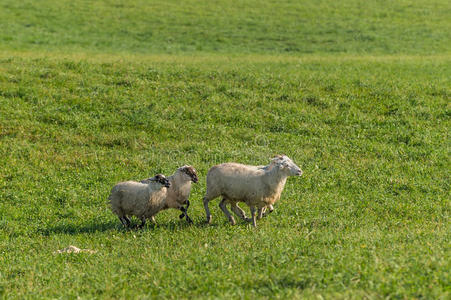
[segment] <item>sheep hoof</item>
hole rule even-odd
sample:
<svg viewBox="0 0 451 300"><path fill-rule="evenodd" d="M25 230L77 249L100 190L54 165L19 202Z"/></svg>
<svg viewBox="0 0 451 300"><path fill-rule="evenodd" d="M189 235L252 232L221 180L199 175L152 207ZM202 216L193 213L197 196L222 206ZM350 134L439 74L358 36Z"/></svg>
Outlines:
<svg viewBox="0 0 451 300"><path fill-rule="evenodd" d="M274 211L274 209L272 210L270 210L264 213L262 217L266 217Z"/></svg>
<svg viewBox="0 0 451 300"><path fill-rule="evenodd" d="M179 219L184 219L182 218L186 215L183 213L179 215Z"/></svg>
<svg viewBox="0 0 451 300"><path fill-rule="evenodd" d="M236 222L234 218L232 216L229 220L232 226L236 225Z"/></svg>
<svg viewBox="0 0 451 300"><path fill-rule="evenodd" d="M211 224L212 218L211 216L208 216L206 220L207 225L208 224Z"/></svg>

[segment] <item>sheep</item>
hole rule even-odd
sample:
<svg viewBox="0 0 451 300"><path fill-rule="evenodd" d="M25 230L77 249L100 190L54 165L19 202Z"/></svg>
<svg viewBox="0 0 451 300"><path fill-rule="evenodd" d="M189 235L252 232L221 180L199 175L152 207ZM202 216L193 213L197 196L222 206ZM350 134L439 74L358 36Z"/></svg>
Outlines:
<svg viewBox="0 0 451 300"><path fill-rule="evenodd" d="M176 170L173 175L167 178L170 184L170 186L167 191L165 202L168 207L178 209L182 211L182 213L179 217L181 220L184 216L188 223L193 223L187 213L188 208L190 204L189 199L191 188L191 182L197 183L198 179L197 172L192 166L184 165ZM140 181L142 183L147 183L149 179ZM186 204L186 208L182 205Z"/></svg>
<svg viewBox="0 0 451 300"><path fill-rule="evenodd" d="M112 211L114 213L118 216L123 225L126 227L130 227L130 220L127 216L136 216L142 221L138 228L142 228L145 224L147 218L150 218L154 223L154 215L164 209L168 208L164 200L166 199L167 190L170 186L169 180L163 174L158 174L150 179L149 178L147 183L143 183L132 181L120 182L113 187L110 194L109 199Z"/></svg>
<svg viewBox="0 0 451 300"><path fill-rule="evenodd" d="M302 176L302 170L288 157L279 155L272 159L268 166L251 166L235 163L225 163L214 166L207 172L207 189L206 194L203 200L206 216L207 223L211 223L211 216L208 205L209 201L222 195L222 200L219 205L221 209L228 218L232 225L236 224L235 220L227 209L226 204L230 203L232 211L243 220L252 221L254 227L256 227L256 208L258 208L258 219L262 218L266 208L272 211L273 205L280 197L288 176ZM236 204L239 202L244 202L250 207L251 213L251 219L247 219L243 210Z"/></svg>

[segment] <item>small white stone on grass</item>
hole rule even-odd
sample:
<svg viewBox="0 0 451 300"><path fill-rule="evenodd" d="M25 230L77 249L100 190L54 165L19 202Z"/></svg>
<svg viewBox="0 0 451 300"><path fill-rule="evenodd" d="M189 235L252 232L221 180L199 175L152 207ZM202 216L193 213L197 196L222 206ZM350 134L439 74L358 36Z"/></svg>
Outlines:
<svg viewBox="0 0 451 300"><path fill-rule="evenodd" d="M81 249L76 247L76 246L71 245L63 249L55 251L54 254L71 253L88 253L93 254L91 253L95 253L98 251L87 249Z"/></svg>

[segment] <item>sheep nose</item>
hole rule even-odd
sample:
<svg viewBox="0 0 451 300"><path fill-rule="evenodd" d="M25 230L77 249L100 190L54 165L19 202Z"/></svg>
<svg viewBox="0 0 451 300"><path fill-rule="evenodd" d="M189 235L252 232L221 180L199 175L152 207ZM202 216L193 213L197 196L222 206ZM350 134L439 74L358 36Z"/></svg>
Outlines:
<svg viewBox="0 0 451 300"><path fill-rule="evenodd" d="M297 175L300 176L302 176L303 173L302 170L298 170L300 171L297 171Z"/></svg>

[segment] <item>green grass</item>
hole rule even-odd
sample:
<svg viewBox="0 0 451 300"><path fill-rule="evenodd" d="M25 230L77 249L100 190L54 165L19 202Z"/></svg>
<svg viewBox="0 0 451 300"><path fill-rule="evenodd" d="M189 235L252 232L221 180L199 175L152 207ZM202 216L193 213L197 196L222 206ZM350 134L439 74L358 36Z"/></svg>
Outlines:
<svg viewBox="0 0 451 300"><path fill-rule="evenodd" d="M437 57L424 58L278 57L276 62L267 62L264 57L237 59L217 57L172 57L168 63L155 59L92 58L65 57L39 58L2 55L1 61L0 137L1 165L1 285L4 295L21 297L39 294L48 297L83 295L109 297L154 295L167 296L245 297L262 296L290 297L316 295L351 297L445 297L450 294L449 203L449 59ZM205 174L211 165L226 161L264 164L275 153L287 153L306 172L303 177L289 180L275 213L259 222L257 231L245 224L231 227L213 201L214 226L205 226L201 198L205 189ZM185 162L194 165L200 173L201 183L193 187L191 216L196 221L193 227L177 220L177 211L167 211L157 216L158 226L140 231L125 232L105 202L114 182L127 179L141 179L158 172L169 174ZM53 255L54 251L70 244L99 251L92 255Z"/></svg>
<svg viewBox="0 0 451 300"><path fill-rule="evenodd" d="M228 0L206 1L155 1L139 0L135 1L113 0L96 1L50 0L31 1L1 0L0 5L0 49L30 49L42 51L54 50L61 51L78 51L160 53L210 52L231 53L362 53L375 53L379 54L396 53L425 54L449 52L451 39L450 2L445 0L380 1L345 0L339 1L321 0L295 1L291 0L275 1L250 0L244 1Z"/></svg>
<svg viewBox="0 0 451 300"><path fill-rule="evenodd" d="M222 0L209 5L195 0L183 6L172 3L115 1L35 2L0 1L0 296L4 298L240 298L344 298L447 299L451 297L450 148L450 116L451 56L449 52L449 4L445 1L342 2L342 7L330 1L311 2L235 2L227 7ZM214 223L207 227L201 199L205 191L205 175L212 165L228 161L265 165L273 155L283 153L290 157L305 171L301 178L290 178L274 213L257 223L257 230L242 222L230 227L215 201L210 202ZM138 231L125 231L106 205L110 188L119 180L142 179L159 172L169 175L179 166L191 163L199 172L200 182L193 186L190 211L194 226L179 220L177 210L157 214L157 224ZM96 254L53 254L69 245L96 250ZM359 29L363 36L377 36L374 40L354 39L347 28ZM149 26L151 34L138 39ZM299 21L296 12L307 14ZM306 22L304 26L295 26L295 21Z"/></svg>

